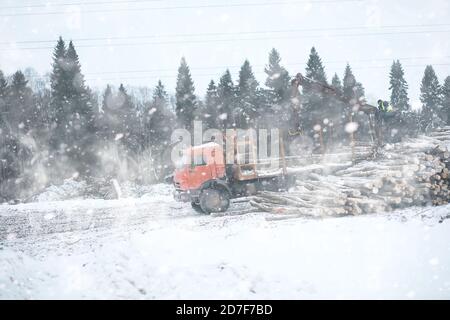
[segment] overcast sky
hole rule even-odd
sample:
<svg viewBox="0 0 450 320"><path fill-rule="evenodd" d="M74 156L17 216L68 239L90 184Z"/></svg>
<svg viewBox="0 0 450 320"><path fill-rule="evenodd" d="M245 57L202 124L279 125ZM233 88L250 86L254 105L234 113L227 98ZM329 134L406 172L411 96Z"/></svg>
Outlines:
<svg viewBox="0 0 450 320"><path fill-rule="evenodd" d="M400 59L404 67L411 101L416 106L419 97L420 83L426 63L433 65L441 82L450 74L450 0L313 0L208 0L128 0L66 0L62 1L28 0L0 0L0 69L8 73L31 66L41 73L50 71L52 49L59 34L66 40L73 39L77 48L87 82L90 86L101 88L107 83L154 86L160 77L170 93L174 91L177 70L181 57L185 56L190 66L198 94L202 96L210 79L217 80L228 66L236 80L240 64L248 58L260 83L264 83L264 69L270 49L274 47L280 51L284 64L291 74L304 71L310 48L315 46L323 60L329 81L335 72L342 78L346 62L350 63L357 78L365 86L367 95L371 102L379 97L388 97L388 72L393 59Z"/></svg>

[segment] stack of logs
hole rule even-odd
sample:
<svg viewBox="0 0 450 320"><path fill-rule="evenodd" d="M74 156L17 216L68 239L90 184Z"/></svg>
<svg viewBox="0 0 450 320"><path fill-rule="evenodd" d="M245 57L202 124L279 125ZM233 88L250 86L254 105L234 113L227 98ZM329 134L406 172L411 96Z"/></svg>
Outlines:
<svg viewBox="0 0 450 320"><path fill-rule="evenodd" d="M291 214L297 216L312 216L316 217L331 216L354 215L390 211L394 209L417 205L442 205L450 202L450 156L447 148L450 144L450 126L437 130L427 136L422 136L412 139L405 139L400 143L385 146L380 152L378 158L374 160L363 161L348 167L323 175L312 172L302 177L297 179L297 186L286 193L262 192L251 200L251 205L263 211L280 214Z"/></svg>

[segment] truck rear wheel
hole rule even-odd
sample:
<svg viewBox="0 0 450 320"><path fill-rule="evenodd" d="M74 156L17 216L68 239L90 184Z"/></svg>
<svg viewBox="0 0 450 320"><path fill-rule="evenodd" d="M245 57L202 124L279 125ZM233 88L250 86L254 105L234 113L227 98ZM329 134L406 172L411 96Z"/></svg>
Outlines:
<svg viewBox="0 0 450 320"><path fill-rule="evenodd" d="M200 197L200 205L202 210L207 213L223 212L227 210L230 204L230 197L228 192L216 189L206 189L201 192Z"/></svg>

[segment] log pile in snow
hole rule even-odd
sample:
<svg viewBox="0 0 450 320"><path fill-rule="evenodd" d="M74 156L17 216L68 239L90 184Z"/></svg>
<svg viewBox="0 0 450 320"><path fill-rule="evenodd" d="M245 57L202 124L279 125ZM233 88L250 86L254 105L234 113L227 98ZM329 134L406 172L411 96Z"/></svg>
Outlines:
<svg viewBox="0 0 450 320"><path fill-rule="evenodd" d="M442 205L450 202L450 155L447 148L450 144L450 126L434 131L428 136L422 136L412 139L406 139L400 143L385 146L381 151L377 159L360 162L350 167L336 171L328 175L322 175L312 172L307 175L297 179L297 186L286 193L262 192L251 200L251 205L261 210L273 213L290 214L298 216L311 216L315 217L353 215L381 212L416 205Z"/></svg>

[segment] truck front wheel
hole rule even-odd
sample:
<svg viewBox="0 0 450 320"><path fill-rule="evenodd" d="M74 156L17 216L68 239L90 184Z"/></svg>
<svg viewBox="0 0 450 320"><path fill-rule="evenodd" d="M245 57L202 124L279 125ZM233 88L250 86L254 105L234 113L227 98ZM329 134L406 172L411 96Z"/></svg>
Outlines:
<svg viewBox="0 0 450 320"><path fill-rule="evenodd" d="M202 210L207 213L223 212L227 210L230 204L230 197L228 192L216 189L206 189L201 192L199 200L200 200L200 206Z"/></svg>
<svg viewBox="0 0 450 320"><path fill-rule="evenodd" d="M191 205L194 210L198 213L204 214L205 213L202 209L199 203L193 202L191 202Z"/></svg>

